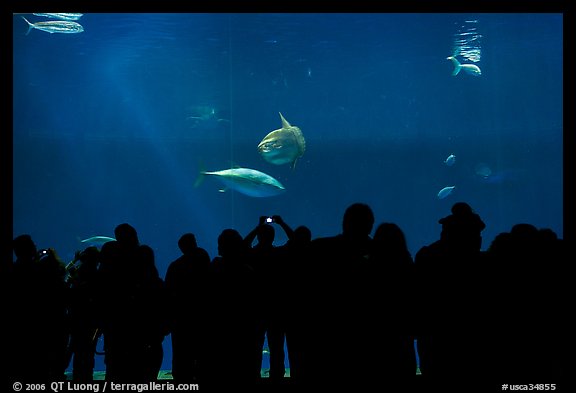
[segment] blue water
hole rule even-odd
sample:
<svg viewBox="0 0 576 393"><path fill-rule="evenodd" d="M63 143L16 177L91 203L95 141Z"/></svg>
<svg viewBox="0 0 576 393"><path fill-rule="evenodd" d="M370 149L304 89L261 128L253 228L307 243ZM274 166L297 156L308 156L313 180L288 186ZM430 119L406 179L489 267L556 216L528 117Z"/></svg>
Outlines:
<svg viewBox="0 0 576 393"><path fill-rule="evenodd" d="M140 241L153 247L159 272L163 277L169 263L180 255L176 242L184 232L195 232L199 244L215 257L218 233L231 226L246 235L263 215L280 214L290 226L307 225L315 237L340 233L343 210L353 202L366 202L373 208L377 222L396 222L405 232L411 253L440 237L438 219L447 215L453 203L466 200L486 223L483 248L487 248L495 235L522 221L551 229L563 237L563 19L561 14L85 14L80 21L86 31L79 34L51 34L34 29L26 36L27 25L18 14L13 16L13 235L29 233L40 247L54 247L66 262L79 248L78 238L113 235L114 226L127 221L137 229ZM218 170L233 166L254 168L276 177L286 188L284 195L255 199L232 191L220 192L221 184L211 177L194 188L199 169ZM267 133L282 126L278 112L303 131L308 148L294 169L265 162L255 147ZM474 63L461 55L460 61L481 67L482 75L477 77L462 72L452 77L453 64L447 59L468 36L476 37L465 50L479 50L480 60ZM446 186L457 186L449 196L439 200L437 193ZM170 368L170 339L166 339L164 368ZM277 228L276 244L283 244L287 237ZM457 156L453 166L443 163L450 154ZM25 15L31 22L46 21L39 16Z"/></svg>

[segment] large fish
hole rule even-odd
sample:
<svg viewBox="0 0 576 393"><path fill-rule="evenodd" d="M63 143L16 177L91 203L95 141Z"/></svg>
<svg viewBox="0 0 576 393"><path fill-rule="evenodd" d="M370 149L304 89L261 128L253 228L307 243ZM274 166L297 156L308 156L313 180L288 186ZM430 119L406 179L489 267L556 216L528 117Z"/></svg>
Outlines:
<svg viewBox="0 0 576 393"><path fill-rule="evenodd" d="M262 141L258 144L258 150L265 160L273 164L280 165L289 163L292 168L294 168L297 160L304 154L306 148L306 144L301 130L297 127L291 125L279 112L282 123L282 128L273 131L266 135Z"/></svg>
<svg viewBox="0 0 576 393"><path fill-rule="evenodd" d="M23 19L27 22L28 26L28 30L26 34L28 34L32 29L36 29L50 33L80 33L84 31L83 26L76 22L59 20L57 21L51 21L31 23L26 18L22 16Z"/></svg>
<svg viewBox="0 0 576 393"><path fill-rule="evenodd" d="M269 175L253 169L245 168L233 168L229 169L210 172L201 170L200 175L195 184L196 187L201 183L204 176L207 175L214 176L226 186L248 196L255 197L267 197L279 195L285 191L285 187L277 180Z"/></svg>

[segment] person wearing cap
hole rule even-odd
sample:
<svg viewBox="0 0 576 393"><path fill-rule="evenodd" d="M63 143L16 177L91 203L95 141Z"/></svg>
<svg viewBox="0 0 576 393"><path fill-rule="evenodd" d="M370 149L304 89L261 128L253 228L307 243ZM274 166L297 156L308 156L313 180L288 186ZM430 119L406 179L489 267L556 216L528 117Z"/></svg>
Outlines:
<svg viewBox="0 0 576 393"><path fill-rule="evenodd" d="M451 214L439 220L441 227L440 239L421 248L415 255L416 278L418 299L417 308L417 345L421 372L424 380L432 383L465 378L478 372L481 365L483 347L482 318L482 301L486 288L482 286L485 254L481 251L482 241L481 233L487 226L476 212L466 202L459 202L452 205Z"/></svg>

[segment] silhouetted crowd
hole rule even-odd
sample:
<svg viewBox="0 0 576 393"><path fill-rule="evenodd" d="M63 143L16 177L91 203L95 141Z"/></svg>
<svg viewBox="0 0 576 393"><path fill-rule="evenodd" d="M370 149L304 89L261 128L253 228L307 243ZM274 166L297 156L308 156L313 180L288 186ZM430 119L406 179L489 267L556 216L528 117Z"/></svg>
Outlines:
<svg viewBox="0 0 576 393"><path fill-rule="evenodd" d="M73 261L65 265L53 249L39 251L30 235L22 234L12 240L16 259L2 281L8 290L4 303L4 371L11 381L53 381L65 379L65 370L72 364L72 379L91 382L96 351L104 352L107 381L134 383L156 381L163 359L162 341L171 333L172 351L172 375L175 382L197 382L202 389L225 390L264 386L331 389L410 391L422 387L434 392L450 390L446 383L466 382L457 391L466 391L484 384L499 388L502 383L558 383L566 377L572 354L565 344L572 339L569 318L567 248L552 230L522 223L496 236L485 252L481 250L485 224L467 203L457 202L449 215L439 220L442 229L438 240L420 248L413 258L403 232L397 224L385 222L376 226L372 209L364 203L354 203L345 210L340 234L316 239L304 224L293 230L280 216L260 217L257 226L244 237L235 229L224 229L218 237L218 255L211 259L192 233L184 233L177 242L182 255L169 264L164 280L158 273L153 248L140 243L136 229L125 222L114 229L115 240L77 252ZM279 226L289 238L284 245L274 245L275 231ZM263 351L271 358L268 378L261 378ZM285 344L290 367L290 378L285 378ZM99 339L104 341L102 350L96 347Z"/></svg>

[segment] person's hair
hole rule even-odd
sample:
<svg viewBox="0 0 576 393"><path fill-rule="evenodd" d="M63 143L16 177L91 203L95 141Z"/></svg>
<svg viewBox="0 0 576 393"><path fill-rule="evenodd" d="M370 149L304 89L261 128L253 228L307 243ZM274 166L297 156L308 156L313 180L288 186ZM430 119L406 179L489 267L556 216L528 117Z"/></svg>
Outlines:
<svg viewBox="0 0 576 393"><path fill-rule="evenodd" d="M195 249L197 248L197 242L194 234L190 233L186 233L181 236L178 242L179 249L181 250L183 254L187 254L191 252Z"/></svg>
<svg viewBox="0 0 576 393"><path fill-rule="evenodd" d="M117 226L114 231L115 237L118 242L125 245L136 246L139 244L138 236L136 229L127 223L122 223Z"/></svg>

